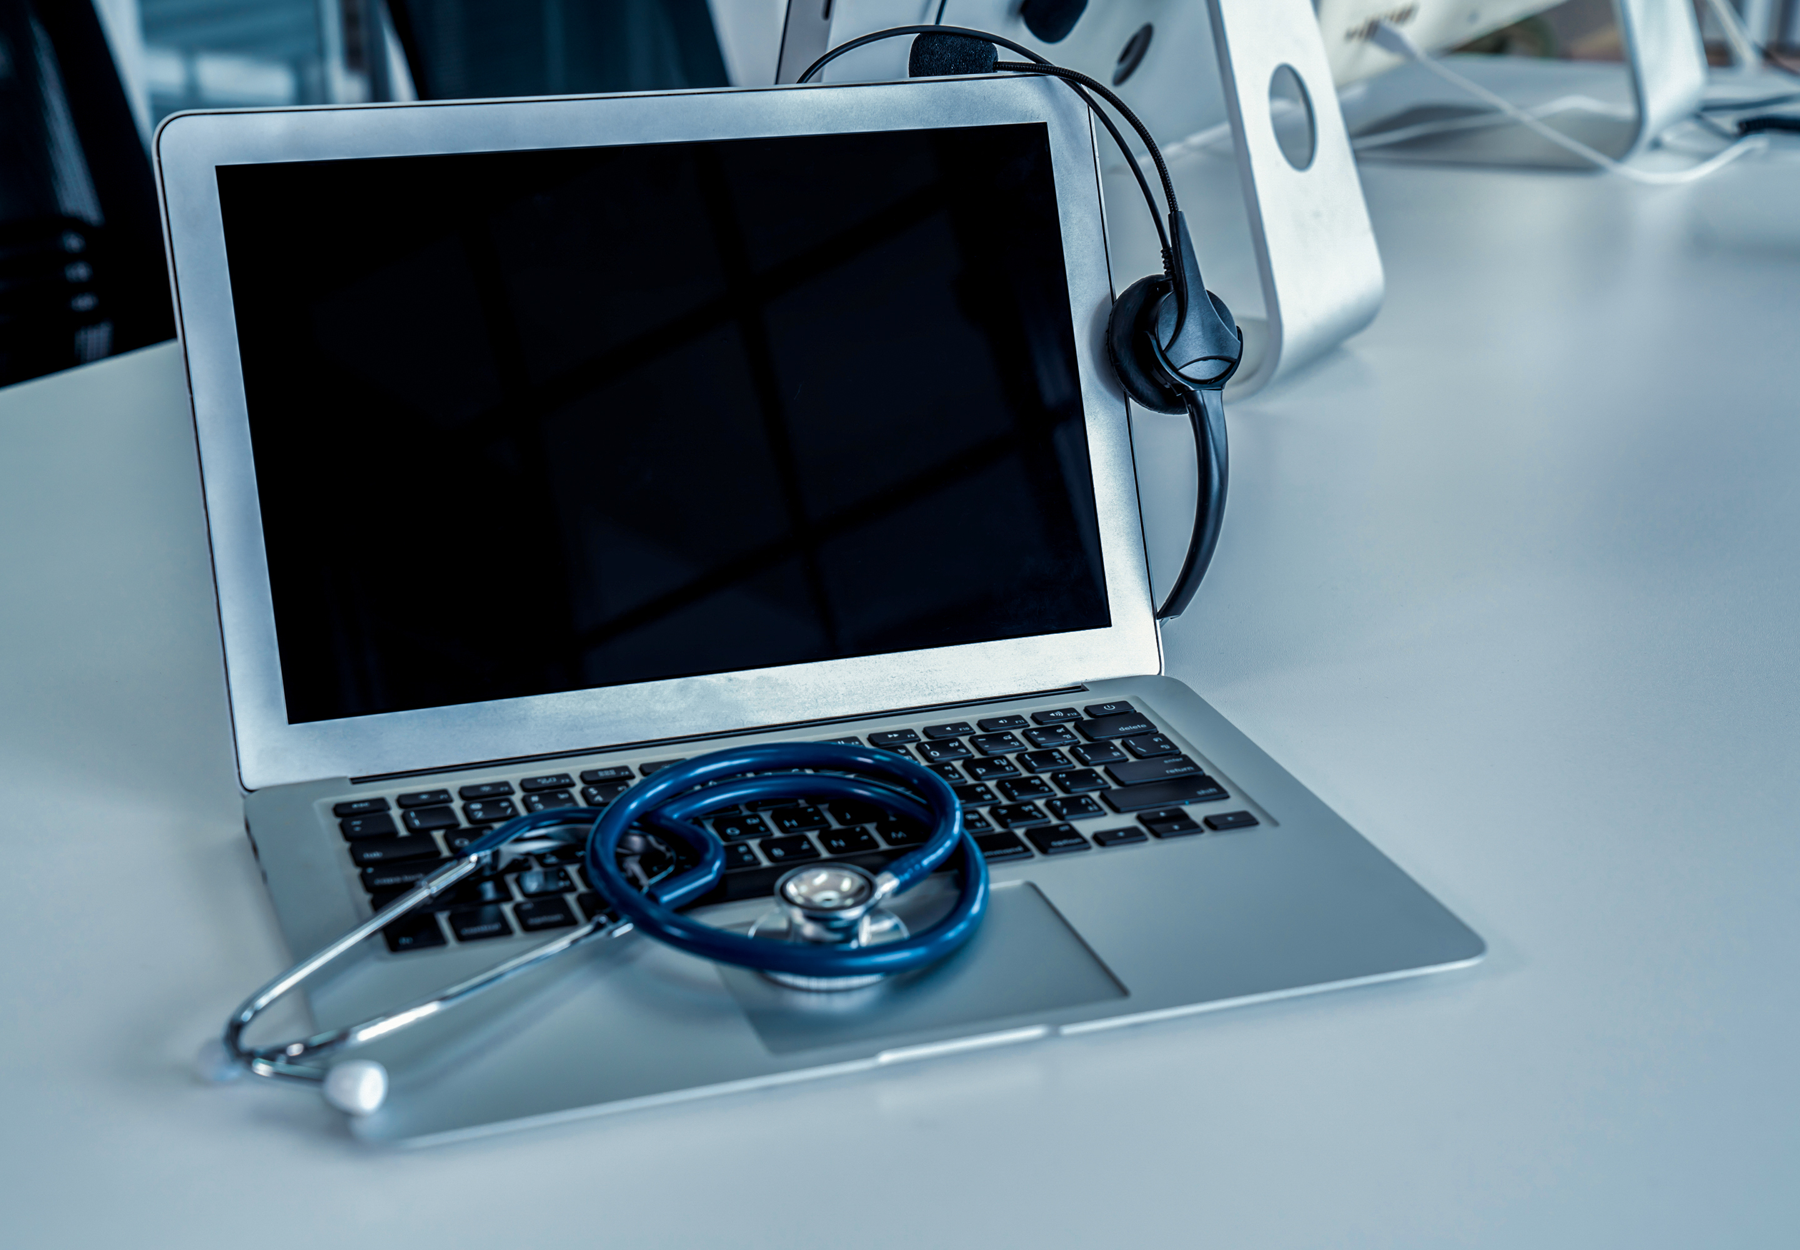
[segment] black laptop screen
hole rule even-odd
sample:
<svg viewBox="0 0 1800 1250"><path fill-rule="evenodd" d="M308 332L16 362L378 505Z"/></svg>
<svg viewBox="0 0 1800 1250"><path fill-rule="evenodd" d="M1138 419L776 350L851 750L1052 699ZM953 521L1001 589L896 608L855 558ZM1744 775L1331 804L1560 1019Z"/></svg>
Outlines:
<svg viewBox="0 0 1800 1250"><path fill-rule="evenodd" d="M220 167L218 177L288 718L296 723L1109 626L1047 133L1041 124L936 130Z"/></svg>

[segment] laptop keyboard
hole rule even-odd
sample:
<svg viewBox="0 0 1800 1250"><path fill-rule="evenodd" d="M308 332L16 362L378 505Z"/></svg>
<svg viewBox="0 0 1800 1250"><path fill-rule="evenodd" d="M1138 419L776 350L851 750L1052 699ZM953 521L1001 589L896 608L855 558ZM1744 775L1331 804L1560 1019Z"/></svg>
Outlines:
<svg viewBox="0 0 1800 1250"><path fill-rule="evenodd" d="M826 741L871 746L918 760L949 782L963 804L965 826L990 862L1072 854L1256 826L1254 813L1233 809L1233 794L1148 716L1122 701L883 729ZM521 813L557 808L603 809L638 779L682 760L672 758L533 774L345 800L332 811L372 909L385 906L494 826ZM856 803L771 800L721 810L705 820L725 844L728 871L703 904L770 896L779 876L796 863L840 857L877 870L927 837L926 827ZM390 951L405 952L565 928L607 913L605 902L585 879L579 846L514 858L503 872L463 881L423 909L383 931ZM637 874L656 875L681 868L685 848L652 844L638 857Z"/></svg>

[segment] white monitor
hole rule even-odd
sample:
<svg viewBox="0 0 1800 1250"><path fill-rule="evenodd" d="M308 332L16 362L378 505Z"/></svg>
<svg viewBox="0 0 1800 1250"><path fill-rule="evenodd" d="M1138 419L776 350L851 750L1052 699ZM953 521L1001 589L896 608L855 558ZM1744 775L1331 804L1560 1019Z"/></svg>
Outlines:
<svg viewBox="0 0 1800 1250"><path fill-rule="evenodd" d="M1434 53L1450 50L1554 6L1561 0L1410 0L1397 4L1392 0L1313 0L1334 81L1341 88L1402 65L1402 59L1377 47L1368 39L1376 23L1384 19L1398 26L1422 49Z"/></svg>

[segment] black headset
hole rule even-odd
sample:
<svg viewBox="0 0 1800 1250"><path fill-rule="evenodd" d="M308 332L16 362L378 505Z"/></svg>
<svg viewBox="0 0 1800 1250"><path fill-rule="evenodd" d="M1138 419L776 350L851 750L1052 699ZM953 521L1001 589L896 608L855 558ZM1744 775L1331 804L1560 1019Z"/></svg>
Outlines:
<svg viewBox="0 0 1800 1250"><path fill-rule="evenodd" d="M875 41L914 35L909 61L910 77L1012 73L1058 77L1079 95L1124 153L1156 223L1165 271L1133 282L1114 302L1106 329L1107 352L1123 389L1133 401L1155 412L1189 414L1195 439L1200 488L1193 531L1182 569L1156 616L1159 621L1179 616L1192 599L1212 558L1224 512L1228 475L1227 439L1221 390L1242 362L1242 335L1225 303L1204 287L1191 238L1164 159L1146 126L1109 88L1085 74L1055 65L1030 49L1000 36L962 27L910 25L870 33L827 51L797 79L802 85L835 58ZM1100 96L1129 123L1152 156L1169 214L1166 230L1149 183L1119 128L1089 93ZM998 61L998 46L1028 58L1022 62ZM1083 5L1062 4L1078 17Z"/></svg>

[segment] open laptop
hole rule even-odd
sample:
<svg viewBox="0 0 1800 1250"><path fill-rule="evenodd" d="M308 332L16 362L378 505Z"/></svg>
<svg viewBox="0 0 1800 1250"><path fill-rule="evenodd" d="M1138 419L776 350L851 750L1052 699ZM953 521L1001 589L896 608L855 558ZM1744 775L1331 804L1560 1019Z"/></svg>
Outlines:
<svg viewBox="0 0 1800 1250"><path fill-rule="evenodd" d="M992 911L972 943L937 967L856 993L808 995L635 938L578 951L455 1011L366 1048L394 1077L388 1103L354 1130L378 1141L424 1141L1139 1021L1467 964L1483 942L1162 667L1135 487L1128 407L1107 367L1101 335L1112 298L1093 126L1074 94L1048 79L987 79L178 116L163 124L155 151L198 437L246 821L283 931L296 955L318 948L498 819L548 805L602 806L656 766L733 742L852 739L910 754L952 779L993 874ZM319 1028L381 1012L511 956L602 907L574 864L549 855L459 889L443 906L373 939L306 1000ZM788 864L842 856L876 865L918 839L918 831L851 808L798 804L719 817L732 868L702 909L713 924L751 924ZM927 921L951 889L944 877L902 900L902 917Z"/></svg>

